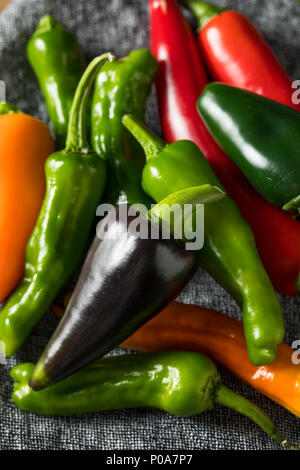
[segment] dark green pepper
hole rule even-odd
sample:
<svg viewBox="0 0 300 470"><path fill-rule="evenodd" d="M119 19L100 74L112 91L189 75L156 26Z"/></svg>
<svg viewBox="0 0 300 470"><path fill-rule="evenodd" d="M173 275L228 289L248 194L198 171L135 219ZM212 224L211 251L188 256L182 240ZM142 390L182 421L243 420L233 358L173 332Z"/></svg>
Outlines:
<svg viewBox="0 0 300 470"><path fill-rule="evenodd" d="M198 209L197 204L216 202L225 196L223 192L208 185L199 187L189 188L171 195L158 204L149 213L136 213L134 206L120 204L101 220L97 228L97 234L87 256L70 302L62 319L38 362L31 379L31 385L34 390L39 390L65 378L83 366L107 353L160 311L179 294L196 269L196 252L189 249L180 238L190 233L190 218L193 211ZM173 218L169 217L170 208L180 210ZM191 206L191 211L184 213L184 204ZM203 225L200 219L199 230L201 236ZM165 225L160 227L161 220Z"/></svg>
<svg viewBox="0 0 300 470"><path fill-rule="evenodd" d="M106 192L104 196L105 201L114 204L125 202L130 204L141 203L149 207L152 201L143 191L141 187L141 174L145 161L144 153L140 146L122 124L121 119L125 113L133 113L143 120L145 112L146 102L152 82L157 71L157 62L148 49L142 49L130 52L129 56L105 65L99 73L95 83L92 106L92 148L107 162L108 182Z"/></svg>
<svg viewBox="0 0 300 470"><path fill-rule="evenodd" d="M256 189L270 202L276 206L289 211L297 217L300 213L300 113L289 107L259 95L230 86L216 83L212 83L206 86L198 101L198 109L208 128L218 143L228 155L239 167Z"/></svg>
<svg viewBox="0 0 300 470"><path fill-rule="evenodd" d="M0 343L2 351L8 356L13 355L24 342L37 322L46 312L49 306L77 268L82 257L96 213L96 209L99 203L105 187L106 175L104 162L89 148L86 137L85 120L87 99L95 77L96 73L106 60L114 60L114 56L108 53L94 59L87 68L78 84L71 110L65 150L54 153L46 160L46 178L47 186L46 193L38 219L26 249L26 261L24 278L17 289L8 300L0 314Z"/></svg>
<svg viewBox="0 0 300 470"><path fill-rule="evenodd" d="M233 409L252 419L261 429L287 449L298 449L299 447L291 444L279 433L271 419L257 406L229 389L221 383L220 376L214 363L204 355L196 353L174 351L145 354L124 355L117 357L109 357L85 367L63 381L39 392L33 391L28 384L35 364L27 363L16 366L11 370L11 376L14 380L14 390L12 397L16 405L21 409L28 412L45 415L71 415L89 412L140 407L155 407L180 416L189 416L198 414L210 409L214 408L215 404L220 404Z"/></svg>
<svg viewBox="0 0 300 470"><path fill-rule="evenodd" d="M50 118L52 123L58 149L63 148L65 144L71 107L77 85L85 68L85 62L78 43L74 36L67 31L50 15L45 15L41 19L37 29L27 44L27 58L36 75L45 100Z"/></svg>
<svg viewBox="0 0 300 470"><path fill-rule="evenodd" d="M249 357L254 365L271 364L277 357L277 347L284 337L284 324L280 306L274 290L258 255L253 235L249 226L241 216L236 205L232 199L228 197L216 204L207 206L205 210L205 240L204 247L198 252L200 265L223 287L229 292L243 310L243 321ZM147 159L147 163L143 171L142 185L146 193L150 195L155 201L160 201L170 194L188 187L205 184L210 184L222 189L222 185L214 173L198 147L192 141L180 141L167 145L135 118L127 115L123 119L123 123L132 133L144 148Z"/></svg>

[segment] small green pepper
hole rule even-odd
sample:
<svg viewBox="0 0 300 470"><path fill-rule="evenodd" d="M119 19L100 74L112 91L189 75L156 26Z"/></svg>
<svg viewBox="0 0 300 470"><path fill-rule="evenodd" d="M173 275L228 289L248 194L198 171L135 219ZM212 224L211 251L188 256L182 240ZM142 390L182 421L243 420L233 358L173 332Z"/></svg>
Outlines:
<svg viewBox="0 0 300 470"><path fill-rule="evenodd" d="M85 68L85 62L78 43L74 36L64 29L51 15L47 14L42 17L36 31L30 39L27 45L27 58L36 75L45 100L50 118L52 123L58 149L63 148L65 144L70 112L76 88L83 72Z"/></svg>
<svg viewBox="0 0 300 470"><path fill-rule="evenodd" d="M269 279L264 269L256 249L254 238L250 228L240 214L236 205L232 199L228 197L213 205L208 205L205 209L205 240L204 247L198 252L200 265L223 287L230 293L243 310L243 321L249 357L253 365L261 365L273 363L277 355L277 347L284 337L284 324L279 302ZM168 145L156 136L133 116L125 115L122 122L132 133L143 147L147 158L147 163L143 170L142 185L146 193L150 195L157 203L172 193L189 187L210 184L223 190L220 182L197 146L192 141L178 141Z"/></svg>
<svg viewBox="0 0 300 470"><path fill-rule="evenodd" d="M26 261L24 277L17 289L8 300L0 314L0 344L2 352L9 356L13 355L25 341L35 325L46 312L49 306L77 268L82 257L96 213L97 208L104 190L106 178L105 164L87 145L85 120L87 99L97 72L106 60L114 60L114 56L108 53L94 59L87 68L78 84L71 110L65 150L54 153L46 160L46 178L47 186L46 193L38 219L26 249Z"/></svg>
<svg viewBox="0 0 300 470"><path fill-rule="evenodd" d="M141 119L144 118L147 97L149 93L152 82L157 71L157 62L148 49L140 49L132 52L126 57L111 63L106 63L99 73L95 83L92 106L92 148L107 162L108 180L106 192L104 196L105 201L114 204L126 202L130 204L141 203L150 208L151 200L143 191L141 185L141 173L145 162L144 151L122 124L121 119L125 113L133 113Z"/></svg>
<svg viewBox="0 0 300 470"><path fill-rule="evenodd" d="M271 437L288 449L299 449L287 441L277 430L270 418L257 406L229 389L222 384L219 374L215 365L208 357L198 353L172 351L144 354L124 355L117 357L108 357L92 364L80 370L61 382L39 392L33 391L28 384L35 364L27 363L16 366L12 369L10 375L15 381L12 397L16 405L24 411L45 415L71 415L89 412L140 407L155 407L179 416L189 416L198 414L210 409L214 408L215 404L220 404L238 411L251 419Z"/></svg>

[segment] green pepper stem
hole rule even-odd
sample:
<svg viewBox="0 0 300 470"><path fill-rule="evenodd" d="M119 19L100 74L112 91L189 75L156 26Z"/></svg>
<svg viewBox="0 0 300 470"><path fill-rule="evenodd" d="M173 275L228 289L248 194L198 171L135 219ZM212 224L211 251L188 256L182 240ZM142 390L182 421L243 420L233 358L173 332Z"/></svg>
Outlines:
<svg viewBox="0 0 300 470"><path fill-rule="evenodd" d="M18 108L14 105L10 103L6 102L0 102L0 117L1 115L12 114L23 114L23 112Z"/></svg>
<svg viewBox="0 0 300 470"><path fill-rule="evenodd" d="M225 406L231 408L248 417L253 421L265 432L271 437L278 442L281 443L284 449L295 450L300 450L300 446L289 443L279 432L276 428L272 420L258 407L253 403L241 396L235 393L223 385L220 385L216 392L215 402Z"/></svg>
<svg viewBox="0 0 300 470"><path fill-rule="evenodd" d="M293 217L296 218L300 217L300 195L297 195L297 196L283 206L283 210L290 212Z"/></svg>
<svg viewBox="0 0 300 470"><path fill-rule="evenodd" d="M183 238L183 234L187 234L191 229L192 231L191 217L197 209L197 204L204 204L213 203L223 199L226 195L222 190L209 184L199 186L191 187L174 193L170 195L157 204L150 210L147 212L150 218L155 221L168 223L168 228L173 236L179 234L179 238ZM173 218L170 217L170 207L181 209L176 217L176 212L173 212Z"/></svg>
<svg viewBox="0 0 300 470"><path fill-rule="evenodd" d="M115 60L115 56L111 53L106 53L95 58L88 66L82 76L77 87L70 112L70 116L66 141L65 152L73 152L88 153L90 149L87 139L86 132L86 112L87 100L96 76L99 70L108 59L111 62Z"/></svg>
<svg viewBox="0 0 300 470"><path fill-rule="evenodd" d="M202 29L209 20L217 16L225 10L214 5L208 4L204 2L196 0L180 0L180 3L193 12L196 18L198 23L198 32Z"/></svg>
<svg viewBox="0 0 300 470"><path fill-rule="evenodd" d="M147 161L152 158L158 155L164 147L165 147L166 143L151 131L144 123L134 116L128 114L123 116L122 121L123 124L136 139L144 150L146 157Z"/></svg>

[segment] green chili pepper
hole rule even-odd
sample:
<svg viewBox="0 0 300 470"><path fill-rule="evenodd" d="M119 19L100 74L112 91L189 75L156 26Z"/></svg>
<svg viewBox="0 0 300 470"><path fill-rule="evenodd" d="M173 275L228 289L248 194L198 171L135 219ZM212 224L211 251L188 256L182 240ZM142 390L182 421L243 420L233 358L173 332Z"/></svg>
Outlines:
<svg viewBox="0 0 300 470"><path fill-rule="evenodd" d="M1 115L14 114L23 114L23 112L16 106L11 103L5 102L0 102L0 117Z"/></svg>
<svg viewBox="0 0 300 470"><path fill-rule="evenodd" d="M35 364L27 363L14 367L10 374L15 381L12 397L16 405L22 410L38 414L49 415L72 415L81 413L137 407L155 407L180 416L189 416L201 413L219 404L229 407L243 414L251 419L271 437L282 444L284 448L299 448L289 443L277 430L270 418L258 407L241 396L233 392L222 384L215 364L208 358L200 353L182 352L175 351L133 355L124 355L117 357L109 357L87 366L61 382L39 392L33 391L28 384Z"/></svg>
<svg viewBox="0 0 300 470"><path fill-rule="evenodd" d="M284 337L284 324L280 306L276 295L257 252L253 235L247 223L241 216L233 200L228 197L213 205L205 207L205 241L204 246L199 252L199 261L202 267L207 270L214 279L231 294L243 310L243 319L249 357L254 365L271 364L276 358L278 345ZM147 163L143 171L142 185L146 193L158 202L170 194L182 189L203 184L210 184L222 189L222 185L197 146L189 141L180 141L167 145L134 117L126 115L123 119L123 123L132 133L143 147L147 158Z"/></svg>
<svg viewBox="0 0 300 470"><path fill-rule="evenodd" d="M146 102L152 82L157 71L157 62L148 49L143 49L131 52L129 56L114 62L105 64L98 75L95 83L92 106L92 148L107 162L108 180L106 193L104 197L106 201L115 205L121 202L128 202L129 204L140 203L150 207L152 201L143 191L141 187L141 172L145 163L144 152L140 146L122 124L121 119L125 113L133 113L143 120L145 112Z"/></svg>
<svg viewBox="0 0 300 470"><path fill-rule="evenodd" d="M40 214L33 232L26 248L26 263L24 277L18 288L9 299L0 314L0 343L2 351L8 356L13 355L24 342L37 322L45 313L51 303L78 266L84 251L99 202L104 190L106 175L104 162L89 148L86 137L85 123L86 107L88 96L97 72L106 60L114 60L114 56L108 52L93 60L87 68L78 85L71 110L65 150L54 153L46 160L46 172L47 188Z"/></svg>
<svg viewBox="0 0 300 470"><path fill-rule="evenodd" d="M208 128L221 147L239 167L257 190L270 202L280 208L291 211L297 217L300 213L300 113L289 107L259 95L240 89L226 85L214 83L207 86L198 100L198 108Z"/></svg>
<svg viewBox="0 0 300 470"><path fill-rule="evenodd" d="M68 32L50 15L45 15L41 19L37 29L27 44L27 58L36 75L45 100L55 135L58 149L63 148L65 144L70 111L75 91L81 76L85 68L85 62L77 41L73 35Z"/></svg>

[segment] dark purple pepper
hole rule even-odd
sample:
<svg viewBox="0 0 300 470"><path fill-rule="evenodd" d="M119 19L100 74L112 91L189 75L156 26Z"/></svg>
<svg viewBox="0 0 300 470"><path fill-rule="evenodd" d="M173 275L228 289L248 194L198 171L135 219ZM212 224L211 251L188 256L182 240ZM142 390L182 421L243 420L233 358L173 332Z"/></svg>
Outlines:
<svg viewBox="0 0 300 470"><path fill-rule="evenodd" d="M138 328L159 312L173 299L177 296L194 272L196 265L196 252L187 251L182 240L162 239L162 232L157 225L145 216L139 217L141 230L157 231L159 239L139 239L130 225L138 216L128 216L127 221L120 217L120 207L116 207L116 213L110 212L100 223L100 228L107 227L101 238L95 237L83 267L79 280L64 316L42 355L31 381L31 386L36 390L63 379L88 363L104 355L119 344Z"/></svg>

